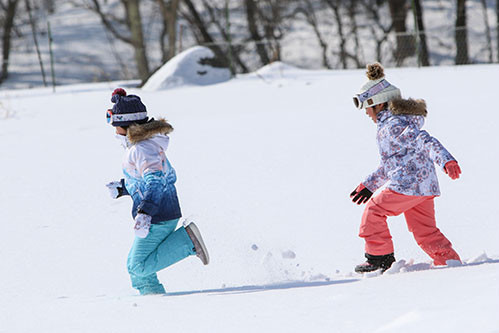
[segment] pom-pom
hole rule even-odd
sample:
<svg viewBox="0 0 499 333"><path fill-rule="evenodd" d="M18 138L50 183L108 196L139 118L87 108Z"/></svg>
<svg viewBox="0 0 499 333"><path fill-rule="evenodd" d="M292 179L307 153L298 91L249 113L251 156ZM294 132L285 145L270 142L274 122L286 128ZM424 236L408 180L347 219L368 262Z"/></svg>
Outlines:
<svg viewBox="0 0 499 333"><path fill-rule="evenodd" d="M113 91L112 96L116 95L125 96L127 95L126 91L122 88L118 88Z"/></svg>
<svg viewBox="0 0 499 333"><path fill-rule="evenodd" d="M380 63L376 62L377 63L369 64L367 66L367 71L366 73L369 80L377 80L384 77L384 69L382 65Z"/></svg>

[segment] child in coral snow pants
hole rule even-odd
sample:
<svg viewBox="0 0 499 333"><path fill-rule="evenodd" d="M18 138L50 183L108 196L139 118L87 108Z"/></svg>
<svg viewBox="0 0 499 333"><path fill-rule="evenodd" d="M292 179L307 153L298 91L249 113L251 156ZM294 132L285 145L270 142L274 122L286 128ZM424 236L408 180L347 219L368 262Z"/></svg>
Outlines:
<svg viewBox="0 0 499 333"><path fill-rule="evenodd" d="M197 255L205 265L209 263L209 256L198 228L194 223L177 228L181 213L175 185L176 174L165 153L169 143L168 135L174 128L163 119L157 120L147 118L146 108L137 95L128 95L120 88L114 91L112 95L113 108L107 111L108 122L114 127L118 138L125 149L123 164L124 179L106 184L113 198L130 195L133 201L132 213L135 223L134 229L135 237L133 245L128 257L127 266L133 287L142 295L166 293L163 285L158 281L157 272L191 255Z"/></svg>
<svg viewBox="0 0 499 333"><path fill-rule="evenodd" d="M413 234L418 244L433 260L435 265L446 265L447 260L460 260L459 256L454 250L451 243L436 226L434 206L434 197L441 195L434 163L438 164L453 179L458 179L461 171L456 160L439 141L421 128L427 112L424 100L401 99L400 90L385 80L383 67L377 63L367 66L368 82L362 86L360 93L354 96L354 104L359 109L366 108L366 113L377 125L377 140L381 158L381 162L377 170L367 177L350 195L357 204L367 203L362 218L359 236L365 239L365 255L368 260L354 269L360 273L379 270L383 272L389 268L395 260L393 243L387 224L387 216L396 216L404 213L409 229ZM370 200L373 193L389 181L389 185L379 194Z"/></svg>

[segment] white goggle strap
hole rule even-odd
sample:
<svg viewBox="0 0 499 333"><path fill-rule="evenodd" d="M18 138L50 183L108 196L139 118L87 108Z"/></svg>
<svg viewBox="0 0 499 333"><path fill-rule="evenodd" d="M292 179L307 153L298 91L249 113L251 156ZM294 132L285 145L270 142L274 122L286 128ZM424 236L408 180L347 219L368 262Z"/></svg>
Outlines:
<svg viewBox="0 0 499 333"><path fill-rule="evenodd" d="M389 82L384 79L378 83L364 92L360 94L355 95L354 98L354 103L357 108L361 108L363 102L370 98L391 85Z"/></svg>

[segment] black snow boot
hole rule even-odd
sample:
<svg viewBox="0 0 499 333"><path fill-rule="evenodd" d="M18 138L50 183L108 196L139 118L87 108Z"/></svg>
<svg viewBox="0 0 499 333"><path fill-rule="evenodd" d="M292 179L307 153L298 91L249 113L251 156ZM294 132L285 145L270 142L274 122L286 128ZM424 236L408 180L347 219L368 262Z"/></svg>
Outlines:
<svg viewBox="0 0 499 333"><path fill-rule="evenodd" d="M355 272L359 273L363 273L375 271L381 269L383 273L390 268L392 264L396 261L393 253L385 255L371 255L367 253L365 255L367 261L355 267Z"/></svg>

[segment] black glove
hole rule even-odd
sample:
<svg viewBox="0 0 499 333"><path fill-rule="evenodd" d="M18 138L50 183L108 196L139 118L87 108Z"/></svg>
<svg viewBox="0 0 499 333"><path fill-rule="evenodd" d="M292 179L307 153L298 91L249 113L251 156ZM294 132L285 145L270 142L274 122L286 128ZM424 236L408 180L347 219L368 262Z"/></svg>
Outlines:
<svg viewBox="0 0 499 333"><path fill-rule="evenodd" d="M119 180L121 181L117 181L111 182L107 184L106 185L112 198L116 199L120 197L125 195L129 195L127 190L125 186L124 179Z"/></svg>
<svg viewBox="0 0 499 333"><path fill-rule="evenodd" d="M370 199L373 194L373 193L362 184L360 184L349 196L354 198L351 200L359 205L365 203Z"/></svg>

